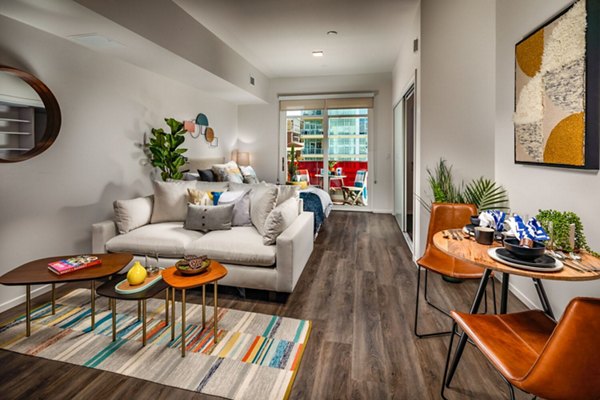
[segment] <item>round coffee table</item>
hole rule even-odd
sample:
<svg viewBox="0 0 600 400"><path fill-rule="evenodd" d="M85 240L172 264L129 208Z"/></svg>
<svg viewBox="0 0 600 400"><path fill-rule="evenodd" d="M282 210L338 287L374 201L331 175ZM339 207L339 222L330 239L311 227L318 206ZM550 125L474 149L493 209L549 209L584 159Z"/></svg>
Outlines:
<svg viewBox="0 0 600 400"><path fill-rule="evenodd" d="M146 346L146 300L155 296L166 289L165 318L165 323L169 324L169 287L162 279L146 289L139 292L128 294L123 294L116 291L115 287L124 280L126 279L127 275L117 275L97 288L96 293L101 296L109 298L111 304L112 314L112 340L116 341L116 300L129 300L138 302L138 321L142 319L142 346Z"/></svg>
<svg viewBox="0 0 600 400"><path fill-rule="evenodd" d="M182 306L181 341L182 357L185 357L185 347L186 303L186 290L202 286L202 328L205 329L206 288L206 284L214 283L214 342L217 343L217 338L218 328L217 324L218 320L218 312L217 295L218 281L227 275L228 271L223 265L216 261L212 260L211 264L206 271L197 275L183 275L173 266L162 271L163 281L172 288L172 312L171 339L174 340L175 336L175 299L176 289L180 289L182 294Z"/></svg>

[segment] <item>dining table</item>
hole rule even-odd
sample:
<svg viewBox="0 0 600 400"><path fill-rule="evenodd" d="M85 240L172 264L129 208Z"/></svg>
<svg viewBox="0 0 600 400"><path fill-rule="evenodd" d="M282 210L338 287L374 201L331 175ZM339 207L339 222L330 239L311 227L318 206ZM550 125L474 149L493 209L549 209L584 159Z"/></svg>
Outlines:
<svg viewBox="0 0 600 400"><path fill-rule="evenodd" d="M579 260L564 260L562 269L552 272L524 269L507 265L495 260L489 255L488 250L495 247L502 247L501 243L494 241L490 246L477 243L473 237L457 229L451 236L442 231L434 234L433 243L441 251L451 256L471 263L485 269L469 313L477 313L485 292L485 289L493 271L502 274L502 284L500 306L500 314L507 313L509 283L511 275L526 277L532 279L544 313L555 321L555 317L542 282L544 280L569 281L586 281L600 279L600 259L585 251L578 252ZM449 386L468 340L467 334L463 333L460 339L447 375L445 384Z"/></svg>
<svg viewBox="0 0 600 400"><path fill-rule="evenodd" d="M348 176L344 175L328 175L328 178L332 185L334 181L339 181L339 187L345 186L344 185L344 179ZM322 188L323 185L323 175L321 174L316 174L315 177L319 178L319 183ZM330 186L333 187L333 185Z"/></svg>

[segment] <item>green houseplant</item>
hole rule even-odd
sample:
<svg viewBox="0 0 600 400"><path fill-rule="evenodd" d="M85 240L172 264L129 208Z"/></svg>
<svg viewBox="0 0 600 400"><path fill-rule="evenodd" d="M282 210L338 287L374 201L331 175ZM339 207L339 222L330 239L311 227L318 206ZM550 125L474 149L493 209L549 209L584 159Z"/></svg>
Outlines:
<svg viewBox="0 0 600 400"><path fill-rule="evenodd" d="M165 118L165 122L170 127L170 132L165 132L163 128L151 128L152 136L148 145L148 149L150 152L150 159L151 165L160 169L162 179L166 181L168 179L179 180L183 178L183 174L179 169L185 164L186 158L182 155L188 150L184 148L179 148L185 141L185 136L186 131L183 123L172 118Z"/></svg>
<svg viewBox="0 0 600 400"><path fill-rule="evenodd" d="M452 166L447 164L446 160L441 158L433 170L427 168L428 180L433 196L433 202L460 203L471 203L475 204L479 212L487 210L497 209L508 211L508 205L509 201L506 189L492 180L484 177L474 179L465 186L463 182L459 184L455 183L452 171ZM431 210L431 202L427 202L420 197L418 197L419 202L429 211Z"/></svg>
<svg viewBox="0 0 600 400"><path fill-rule="evenodd" d="M575 250L584 249L598 257L598 253L594 252L588 245L584 232L583 225L580 218L576 213L568 211L561 212L556 210L549 209L547 210L539 210L536 218L544 228L551 236L552 243L555 248L570 252ZM571 224L575 224L575 248L571 248L569 240L569 228ZM552 223L552 229L550 229L550 223Z"/></svg>
<svg viewBox="0 0 600 400"><path fill-rule="evenodd" d="M291 146L289 153L288 171L289 175L289 181L293 181L297 171L297 167L296 152L295 145L296 144L292 143Z"/></svg>

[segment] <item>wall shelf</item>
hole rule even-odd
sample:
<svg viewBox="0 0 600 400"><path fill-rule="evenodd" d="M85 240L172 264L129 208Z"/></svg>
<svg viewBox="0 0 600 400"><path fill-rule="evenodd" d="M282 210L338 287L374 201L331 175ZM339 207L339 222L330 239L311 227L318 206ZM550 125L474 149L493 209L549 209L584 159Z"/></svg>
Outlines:
<svg viewBox="0 0 600 400"><path fill-rule="evenodd" d="M30 148L4 148L0 147L0 151L27 151L32 149Z"/></svg>
<svg viewBox="0 0 600 400"><path fill-rule="evenodd" d="M31 132L26 132L4 131L0 131L0 134L18 135L30 135L33 133Z"/></svg>
<svg viewBox="0 0 600 400"><path fill-rule="evenodd" d="M25 123L29 123L32 121L20 119L4 118L0 117L0 121L7 122L12 122Z"/></svg>

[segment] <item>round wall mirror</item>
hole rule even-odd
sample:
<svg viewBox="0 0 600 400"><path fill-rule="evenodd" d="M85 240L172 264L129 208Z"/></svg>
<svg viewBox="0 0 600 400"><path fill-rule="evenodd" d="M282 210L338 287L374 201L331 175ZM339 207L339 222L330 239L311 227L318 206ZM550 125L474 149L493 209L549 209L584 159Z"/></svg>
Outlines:
<svg viewBox="0 0 600 400"><path fill-rule="evenodd" d="M10 67L0 65L0 162L17 162L31 158L43 152L52 145L59 133L61 122L60 108L56 99L47 86L34 76L26 72Z"/></svg>

